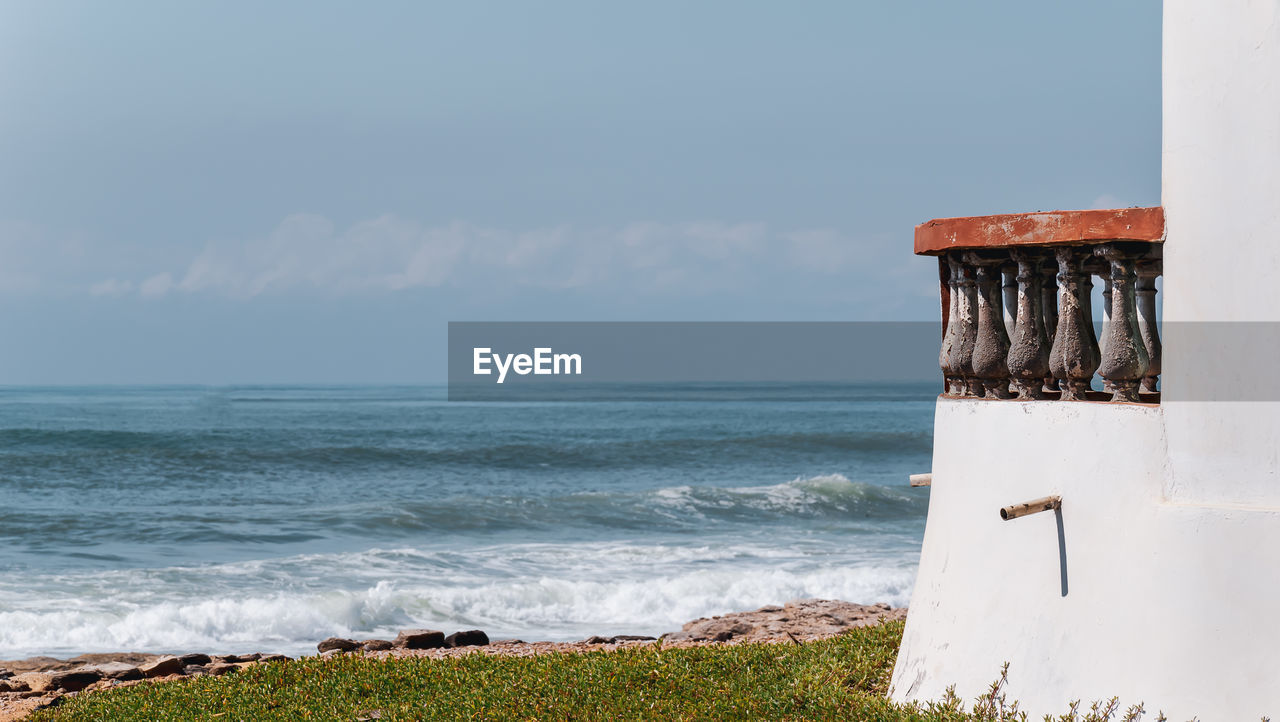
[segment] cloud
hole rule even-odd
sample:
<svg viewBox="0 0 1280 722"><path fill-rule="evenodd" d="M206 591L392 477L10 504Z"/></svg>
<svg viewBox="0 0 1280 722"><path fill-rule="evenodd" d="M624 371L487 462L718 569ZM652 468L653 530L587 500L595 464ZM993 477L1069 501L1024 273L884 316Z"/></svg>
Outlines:
<svg viewBox="0 0 1280 722"><path fill-rule="evenodd" d="M865 254L866 250L853 243L838 232L828 229L807 229L785 233L784 237L789 243L789 260L796 265L807 270L820 273L844 272L850 263L855 260L860 253Z"/></svg>
<svg viewBox="0 0 1280 722"><path fill-rule="evenodd" d="M162 272L144 280L139 286L139 295L146 297L159 297L165 295L172 288L173 284L172 275L168 272Z"/></svg>
<svg viewBox="0 0 1280 722"><path fill-rule="evenodd" d="M84 239L77 233L56 233L39 225L24 221L0 220L0 293L29 294L51 289L61 289L69 282L78 286L86 277L80 273L90 268L96 259L88 259ZM93 272L102 275L104 266L99 265Z"/></svg>
<svg viewBox="0 0 1280 722"><path fill-rule="evenodd" d="M601 292L606 294L703 296L757 293L786 284L793 292L807 288L815 274L821 274L842 300L873 292L862 287L911 257L886 238L859 238L828 228L773 231L763 223L710 221L674 223L636 222L620 226L588 228L564 225L522 230L501 229L462 222L431 226L389 215L342 227L320 215L296 214L283 219L272 231L256 239L212 241L181 266L151 269L132 279L116 276L88 286L93 295L135 294L148 299L174 294L211 295L239 299L295 292L334 294L383 294L423 288L448 288L457 293L502 293L523 288Z"/></svg>

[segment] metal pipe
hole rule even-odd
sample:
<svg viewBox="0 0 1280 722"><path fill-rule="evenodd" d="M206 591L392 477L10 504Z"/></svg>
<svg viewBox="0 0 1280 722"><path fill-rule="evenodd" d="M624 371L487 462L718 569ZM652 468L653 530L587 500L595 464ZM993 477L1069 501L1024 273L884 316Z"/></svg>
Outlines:
<svg viewBox="0 0 1280 722"><path fill-rule="evenodd" d="M1000 515L1003 520L1009 520L1035 513L1060 509L1062 501L1060 496L1055 495L1037 499L1024 503L1007 506L1000 509Z"/></svg>

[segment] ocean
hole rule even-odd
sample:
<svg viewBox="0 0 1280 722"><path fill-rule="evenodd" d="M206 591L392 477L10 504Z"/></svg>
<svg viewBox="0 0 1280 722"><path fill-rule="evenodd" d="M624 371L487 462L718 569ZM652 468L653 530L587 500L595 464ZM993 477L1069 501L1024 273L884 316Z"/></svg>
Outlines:
<svg viewBox="0 0 1280 722"><path fill-rule="evenodd" d="M661 634L693 619L807 596L906 605L913 583L929 492L907 487L907 474L929 471L935 384L663 387L649 397L577 402L448 403L444 386L328 386L0 388L0 659L110 651L312 653L324 637L388 638L401 628L484 629L494 638L573 640L596 634Z"/></svg>

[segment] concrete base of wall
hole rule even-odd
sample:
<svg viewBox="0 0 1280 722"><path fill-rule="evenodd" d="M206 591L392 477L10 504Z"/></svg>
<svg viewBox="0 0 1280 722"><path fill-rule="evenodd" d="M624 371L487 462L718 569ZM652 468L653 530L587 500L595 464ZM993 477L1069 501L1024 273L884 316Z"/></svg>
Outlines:
<svg viewBox="0 0 1280 722"><path fill-rule="evenodd" d="M1160 407L1098 403L941 400L937 403L931 500L919 571L890 694L896 701L941 699L951 684L967 704L984 691L1009 661L1009 696L1035 715L1065 712L1070 701L1120 697L1123 706L1143 701L1152 718L1161 709L1172 719L1257 719L1264 714L1280 718L1280 627L1274 616L1280 597L1280 509L1166 503L1163 495L1168 471L1164 423ZM998 508L1050 495L1062 496L1062 509L1003 522Z"/></svg>

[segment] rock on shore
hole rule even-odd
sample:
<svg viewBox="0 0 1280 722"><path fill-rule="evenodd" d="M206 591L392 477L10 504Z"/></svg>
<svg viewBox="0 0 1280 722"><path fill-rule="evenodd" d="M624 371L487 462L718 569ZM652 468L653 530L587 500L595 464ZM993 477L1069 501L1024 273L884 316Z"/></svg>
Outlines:
<svg viewBox="0 0 1280 722"><path fill-rule="evenodd" d="M316 645L320 655L351 654L404 657L409 656L443 657L477 653L526 656L556 652L580 652L656 643L679 646L750 642L806 641L833 636L849 628L904 618L907 610L883 604L863 605L831 600L803 599L749 611L703 618L686 623L680 631L663 635L660 640L642 635L593 636L580 642L525 642L521 640L491 640L483 630L466 630L447 635L438 630L412 629L401 631L395 640L327 638ZM44 657L0 662L0 722L19 719L32 711L55 704L65 696L118 686L204 675L223 675L252 664L289 660L281 654L209 655L205 654L163 655L122 653L83 655L66 660Z"/></svg>
<svg viewBox="0 0 1280 722"><path fill-rule="evenodd" d="M792 638L802 640L830 637L850 628L905 618L906 609L893 609L887 604L861 605L837 600L803 599L788 602L782 606L765 606L754 611L734 613L694 620L685 624L681 631L663 635L662 640L670 642L693 641L727 642L732 640L749 641L775 641Z"/></svg>
<svg viewBox="0 0 1280 722"><path fill-rule="evenodd" d="M178 656L131 653L89 654L64 660L50 657L40 657L11 661L0 661L0 722L21 719L33 711L54 705L66 696L119 686L127 686L147 680L173 680L205 675L222 675L252 664L290 659L282 655L211 655L196 653Z"/></svg>

